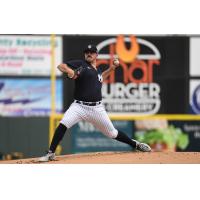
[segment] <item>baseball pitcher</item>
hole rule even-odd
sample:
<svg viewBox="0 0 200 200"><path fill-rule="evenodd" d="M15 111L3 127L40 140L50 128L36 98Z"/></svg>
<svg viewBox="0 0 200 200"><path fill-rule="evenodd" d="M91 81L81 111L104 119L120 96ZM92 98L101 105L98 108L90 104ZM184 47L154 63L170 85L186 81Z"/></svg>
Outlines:
<svg viewBox="0 0 200 200"><path fill-rule="evenodd" d="M150 152L151 150L150 146L144 143L141 143L128 137L128 136L121 131L116 129L109 118L102 103L102 92L101 94L102 83L109 75L109 74L119 66L119 59L114 59L112 67L109 68L102 73L99 68L96 67L96 63L98 52L96 46L92 45L88 45L84 50L84 60L77 60L69 61L65 64L61 64L57 67L61 72L66 73L69 79L73 79L75 82L74 101L65 113L60 123L56 129L49 149L46 155L38 159L41 162L46 162L55 159L55 151L58 145L62 139L67 129L71 128L75 124L82 120L86 121L92 124L104 134L108 137L127 144L131 146L134 149L144 152Z"/></svg>

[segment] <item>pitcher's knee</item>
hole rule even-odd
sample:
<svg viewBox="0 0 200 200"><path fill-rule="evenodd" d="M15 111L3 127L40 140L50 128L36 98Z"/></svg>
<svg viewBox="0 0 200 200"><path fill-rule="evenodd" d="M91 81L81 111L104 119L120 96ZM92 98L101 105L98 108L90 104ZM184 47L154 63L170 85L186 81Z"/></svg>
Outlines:
<svg viewBox="0 0 200 200"><path fill-rule="evenodd" d="M114 130L110 131L106 134L108 137L113 139L117 137L118 133L118 130L116 129L112 129Z"/></svg>
<svg viewBox="0 0 200 200"><path fill-rule="evenodd" d="M68 128L66 129L70 129L71 128L73 124L68 120L63 119L59 122L62 124Z"/></svg>

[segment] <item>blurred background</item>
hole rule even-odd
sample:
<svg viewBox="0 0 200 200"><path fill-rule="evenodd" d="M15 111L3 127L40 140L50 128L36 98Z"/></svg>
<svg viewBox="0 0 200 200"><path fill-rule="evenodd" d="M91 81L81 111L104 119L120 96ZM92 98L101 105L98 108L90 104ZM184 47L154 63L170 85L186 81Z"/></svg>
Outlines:
<svg viewBox="0 0 200 200"><path fill-rule="evenodd" d="M41 156L48 147L56 126L64 113L73 100L74 81L68 79L56 69L57 64L73 59L83 59L83 50L87 44L95 44L99 50L97 66L103 70L110 66L113 58L117 55L120 61L120 67L108 77L102 86L103 102L116 128L120 129L131 137L150 144L154 151L200 151L200 63L200 36L195 35L55 35L0 35L0 159L15 159ZM69 130L57 150L57 154L66 154L103 151L130 151L130 147L117 141L106 138L92 125L85 122L80 122Z"/></svg>

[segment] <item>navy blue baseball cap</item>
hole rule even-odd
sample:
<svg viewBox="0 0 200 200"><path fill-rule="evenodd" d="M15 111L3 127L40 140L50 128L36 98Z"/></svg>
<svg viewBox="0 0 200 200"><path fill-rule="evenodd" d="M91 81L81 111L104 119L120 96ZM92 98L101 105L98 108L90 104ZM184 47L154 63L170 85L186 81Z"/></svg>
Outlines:
<svg viewBox="0 0 200 200"><path fill-rule="evenodd" d="M88 45L87 46L84 50L84 54L85 53L89 52L98 53L98 51L95 45L90 44Z"/></svg>

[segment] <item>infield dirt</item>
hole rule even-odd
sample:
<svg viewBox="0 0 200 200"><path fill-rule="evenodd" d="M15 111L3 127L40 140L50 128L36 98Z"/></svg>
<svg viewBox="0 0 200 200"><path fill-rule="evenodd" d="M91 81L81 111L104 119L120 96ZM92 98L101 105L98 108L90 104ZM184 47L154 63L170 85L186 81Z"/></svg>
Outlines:
<svg viewBox="0 0 200 200"><path fill-rule="evenodd" d="M200 152L153 152L147 153L125 152L98 152L96 153L78 154L74 154L61 156L57 156L55 161L51 161L44 164L200 164ZM40 164L37 162L38 158L28 158L30 159L10 160L1 161L0 164Z"/></svg>

